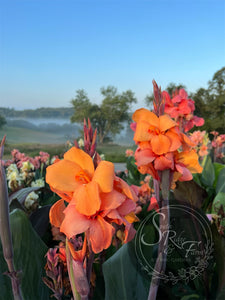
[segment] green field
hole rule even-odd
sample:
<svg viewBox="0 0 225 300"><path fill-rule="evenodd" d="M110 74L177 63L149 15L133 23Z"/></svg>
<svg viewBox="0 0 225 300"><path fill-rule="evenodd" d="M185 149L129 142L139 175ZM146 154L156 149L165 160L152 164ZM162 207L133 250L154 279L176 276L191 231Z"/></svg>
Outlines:
<svg viewBox="0 0 225 300"><path fill-rule="evenodd" d="M31 143L50 144L61 144L67 141L66 136L61 135L56 133L43 132L41 131L23 128L11 127L5 126L5 127L1 129L1 133L0 135L1 139L4 135L6 135L8 143L15 143L13 144L20 143Z"/></svg>
<svg viewBox="0 0 225 300"><path fill-rule="evenodd" d="M0 137L2 138L6 134L6 142L4 154L4 159L8 159L11 158L11 151L15 148L24 153L32 157L38 155L40 151L48 152L51 156L56 155L62 157L63 153L67 151L66 142L69 138L56 133L55 134L28 129L12 127L4 127L1 131ZM106 160L114 162L125 162L125 151L129 148L134 149L137 147L133 144L128 146L123 146L111 143L107 143L109 144L98 145L97 150L100 154L104 154ZM73 142L73 140L70 141Z"/></svg>

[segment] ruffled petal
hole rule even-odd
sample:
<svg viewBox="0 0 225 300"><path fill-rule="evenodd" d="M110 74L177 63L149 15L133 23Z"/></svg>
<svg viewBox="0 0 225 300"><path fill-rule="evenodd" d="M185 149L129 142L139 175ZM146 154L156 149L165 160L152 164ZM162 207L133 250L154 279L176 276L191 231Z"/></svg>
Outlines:
<svg viewBox="0 0 225 300"><path fill-rule="evenodd" d="M139 172L142 174L147 174L151 175L154 179L158 180L160 179L158 173L155 169L152 163L147 164L149 165L145 165L138 167Z"/></svg>
<svg viewBox="0 0 225 300"><path fill-rule="evenodd" d="M159 118L159 128L161 132L163 132L169 129L178 125L175 121L172 120L169 116L165 114L166 115L161 115Z"/></svg>
<svg viewBox="0 0 225 300"><path fill-rule="evenodd" d="M50 223L54 226L59 228L60 227L62 222L63 222L65 216L63 212L64 211L66 207L63 199L60 199L51 207L49 213L49 217Z"/></svg>
<svg viewBox="0 0 225 300"><path fill-rule="evenodd" d="M193 150L185 152L178 153L178 163L181 163L185 165L190 171L190 172L195 173L201 173L203 169L200 165L198 161L198 157L197 153Z"/></svg>
<svg viewBox="0 0 225 300"><path fill-rule="evenodd" d="M118 213L122 216L125 216L129 214L130 212L135 211L136 205L133 201L128 198L117 208Z"/></svg>
<svg viewBox="0 0 225 300"><path fill-rule="evenodd" d="M152 112L147 109L143 108L136 110L132 117L133 121L137 123L141 121L144 121L150 124L150 125L158 128L159 126L159 120L157 116Z"/></svg>
<svg viewBox="0 0 225 300"><path fill-rule="evenodd" d="M80 171L81 171L81 167L75 163L71 161L66 160L62 160L50 166L46 169L46 182L55 189L65 192L71 192L75 190L79 185L79 184L75 179L76 174Z"/></svg>
<svg viewBox="0 0 225 300"><path fill-rule="evenodd" d="M76 203L76 209L78 212L87 216L90 216L96 213L100 208L101 202L99 194L99 188L97 183L93 181L89 183L82 185L78 188L74 194L73 199L70 204L75 203Z"/></svg>
<svg viewBox="0 0 225 300"><path fill-rule="evenodd" d="M125 201L126 197L125 195L115 190L114 190L109 193L102 193L101 195L101 199L102 201L100 210L110 210L115 209L119 206Z"/></svg>
<svg viewBox="0 0 225 300"><path fill-rule="evenodd" d="M155 154L160 155L161 155L165 153L169 152L170 146L171 146L171 142L169 138L167 136L160 134L159 135L155 135L151 140L152 149Z"/></svg>
<svg viewBox="0 0 225 300"><path fill-rule="evenodd" d="M170 148L170 150L171 152L176 150L182 145L181 141L181 137L179 135L176 131L175 128L170 129L172 130L167 131L165 135L169 138L171 143Z"/></svg>
<svg viewBox="0 0 225 300"><path fill-rule="evenodd" d="M116 209L112 209L114 210L111 210L108 212L107 213L105 216L107 216L107 218L111 219L111 222L114 223L118 224L119 225L123 224L123 219L125 218L122 218Z"/></svg>
<svg viewBox="0 0 225 300"><path fill-rule="evenodd" d="M124 243L126 243L132 240L134 237L136 233L136 231L133 226L133 225L129 223L129 222L125 220L124 225L125 223L125 231L124 229L125 236Z"/></svg>
<svg viewBox="0 0 225 300"><path fill-rule="evenodd" d="M147 148L142 150L139 148L138 148L135 153L135 159L138 167L142 165L147 165L147 164L152 162L157 156L153 153L151 149L147 149Z"/></svg>
<svg viewBox="0 0 225 300"><path fill-rule="evenodd" d="M161 170L169 169L173 169L173 161L164 156L159 156L159 157L155 159L154 164L155 169L158 170L163 171Z"/></svg>
<svg viewBox="0 0 225 300"><path fill-rule="evenodd" d="M105 249L107 249L111 244L113 235L115 230L113 226L107 222L100 216L98 216L96 220L91 220L91 225L88 231L88 239L90 240L93 252L98 253Z"/></svg>
<svg viewBox="0 0 225 300"><path fill-rule="evenodd" d="M94 173L94 165L92 159L87 153L82 150L75 147L72 147L71 149L67 151L64 155L64 159L67 160L71 161L77 164L78 165L92 178L92 177Z"/></svg>
<svg viewBox="0 0 225 300"><path fill-rule="evenodd" d="M101 161L97 167L96 169L92 180L98 183L99 186L101 191L105 193L108 193L112 191L113 187L113 183L115 175L114 164L110 162L106 161Z"/></svg>
<svg viewBox="0 0 225 300"><path fill-rule="evenodd" d="M76 235L81 233L86 232L90 225L90 221L91 222L86 216L82 215L76 211L76 209L75 205L72 205L70 203L64 211L65 217L60 228L60 231L64 233L69 239Z"/></svg>
<svg viewBox="0 0 225 300"><path fill-rule="evenodd" d="M121 192L127 196L127 197L135 202L137 202L138 198L134 191L125 181L118 177L116 177L114 183L114 187L117 191Z"/></svg>
<svg viewBox="0 0 225 300"><path fill-rule="evenodd" d="M193 177L190 171L185 167L181 165L177 164L176 163L176 168L178 172L182 175L179 179L179 181L187 181L192 180Z"/></svg>
<svg viewBox="0 0 225 300"><path fill-rule="evenodd" d="M135 132L133 140L138 142L141 141L148 141L151 137L151 133L149 131L151 124L150 126L149 122L143 121L141 121L137 123Z"/></svg>

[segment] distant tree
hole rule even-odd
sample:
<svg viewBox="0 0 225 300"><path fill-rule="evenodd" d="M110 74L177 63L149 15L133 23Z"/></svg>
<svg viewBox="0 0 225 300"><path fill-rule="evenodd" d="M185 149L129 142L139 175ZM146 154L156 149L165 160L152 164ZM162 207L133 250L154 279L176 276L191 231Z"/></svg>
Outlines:
<svg viewBox="0 0 225 300"><path fill-rule="evenodd" d="M129 110L132 103L136 103L136 99L133 92L129 90L120 94L118 92L116 88L112 86L109 86L105 88L104 87L100 90L103 97L102 103L99 105L91 103L87 95L84 90L78 90L75 98L71 102L73 106L74 110L74 114L71 118L71 122L78 122L82 123L85 118L89 118L94 128L97 128L99 140L100 143L104 143L102 142L111 135L113 136L121 131L124 127L123 122L130 121L130 117Z"/></svg>
<svg viewBox="0 0 225 300"><path fill-rule="evenodd" d="M203 130L207 130L208 132L216 130L220 133L225 133L225 67L223 67L213 75L213 79L208 82L208 89L199 88L195 94L193 94L192 98L195 102L196 111L195 111L197 115L202 117L205 119L205 123L203 127L200 128Z"/></svg>
<svg viewBox="0 0 225 300"><path fill-rule="evenodd" d="M5 117L1 115L0 116L0 128L1 128L7 123Z"/></svg>

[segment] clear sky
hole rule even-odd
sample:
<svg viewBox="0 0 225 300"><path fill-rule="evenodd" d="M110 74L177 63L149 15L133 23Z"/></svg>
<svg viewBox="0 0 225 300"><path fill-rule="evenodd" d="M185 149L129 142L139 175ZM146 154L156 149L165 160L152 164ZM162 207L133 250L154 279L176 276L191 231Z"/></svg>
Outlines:
<svg viewBox="0 0 225 300"><path fill-rule="evenodd" d="M111 85L117 87L119 92L131 89L138 99L137 107L144 106L144 97L152 92L152 78L164 89L171 82L185 84L188 92L192 92L201 87L207 88L207 83L216 71L225 66L225 0L219 0L0 0L0 106L22 109L26 108L70 106L70 101L75 95L77 89L85 89L93 103L101 103L100 87Z"/></svg>

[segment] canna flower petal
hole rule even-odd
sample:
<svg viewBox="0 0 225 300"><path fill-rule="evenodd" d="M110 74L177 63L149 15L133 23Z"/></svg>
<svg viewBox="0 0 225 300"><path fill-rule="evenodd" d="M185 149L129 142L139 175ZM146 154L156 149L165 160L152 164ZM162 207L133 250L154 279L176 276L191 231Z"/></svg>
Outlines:
<svg viewBox="0 0 225 300"><path fill-rule="evenodd" d="M154 166L156 170L160 170L161 171L167 169L173 169L174 167L173 157L167 155L167 157L165 156L160 156L156 158L154 162Z"/></svg>
<svg viewBox="0 0 225 300"><path fill-rule="evenodd" d="M50 166L46 169L46 182L55 189L61 191L73 192L79 185L79 182L75 181L75 175L81 171L82 171L81 167L77 164L74 162L66 160L62 160Z"/></svg>
<svg viewBox="0 0 225 300"><path fill-rule="evenodd" d="M150 211L154 209L157 213L159 211L159 207L157 199L153 196L152 198L151 196L149 207L148 205L147 211Z"/></svg>
<svg viewBox="0 0 225 300"><path fill-rule="evenodd" d="M61 225L60 230L62 232L66 235L69 239L76 235L84 232L87 231L90 226L91 221L85 216L77 212L76 209L75 205L73 205L69 204L64 211L65 217Z"/></svg>
<svg viewBox="0 0 225 300"><path fill-rule="evenodd" d="M154 135L156 136L152 137L151 142L153 152L158 155L161 155L165 153L169 152L171 144L171 143L170 139L166 136L162 134L158 134L160 135Z"/></svg>
<svg viewBox="0 0 225 300"><path fill-rule="evenodd" d="M134 191L125 181L118 177L116 177L115 176L114 187L117 191L121 192L125 195L130 199L134 201L135 202L139 201L138 200L138 198Z"/></svg>
<svg viewBox="0 0 225 300"><path fill-rule="evenodd" d="M67 151L64 155L64 159L75 163L79 166L91 177L93 176L94 172L94 165L91 157L86 153L80 149L76 148L77 147L73 147Z"/></svg>
<svg viewBox="0 0 225 300"><path fill-rule="evenodd" d="M166 136L169 138L171 143L170 148L170 152L177 150L182 145L181 141L181 137L180 136L176 130L175 128L171 128L171 130L167 131L165 135Z"/></svg>
<svg viewBox="0 0 225 300"><path fill-rule="evenodd" d="M125 216L125 218L129 223L138 222L139 220L139 219L135 214L133 211L131 212Z"/></svg>
<svg viewBox="0 0 225 300"><path fill-rule="evenodd" d="M80 250L75 250L73 244L69 241L68 240L68 245L71 253L74 260L78 261L83 262L83 261L85 257L87 246L87 241L86 234L85 236L82 249Z"/></svg>
<svg viewBox="0 0 225 300"><path fill-rule="evenodd" d="M160 179L158 173L155 169L152 163L147 164L149 165L143 165L139 167L138 168L138 169L141 174L147 174L151 175L154 179L158 180Z"/></svg>
<svg viewBox="0 0 225 300"><path fill-rule="evenodd" d="M152 112L147 109L143 108L136 110L132 117L133 121L137 123L141 121L144 121L148 123L152 126L159 128L159 118Z"/></svg>
<svg viewBox="0 0 225 300"><path fill-rule="evenodd" d="M101 201L99 194L99 187L97 183L93 181L86 184L81 185L76 191L73 196L73 201L72 199L71 204L75 204L76 206L76 210L81 214L88 216L90 216L94 214L100 209Z"/></svg>
<svg viewBox="0 0 225 300"><path fill-rule="evenodd" d="M175 121L174 121L167 115L161 115L159 118L159 129L162 133L163 132L174 127L178 125Z"/></svg>
<svg viewBox="0 0 225 300"><path fill-rule="evenodd" d="M136 124L136 128L134 136L134 141L148 141L151 137L152 135L149 130L150 129L150 125L149 122L143 121L141 121Z"/></svg>
<svg viewBox="0 0 225 300"><path fill-rule="evenodd" d="M115 231L114 227L107 222L100 216L98 214L97 219L93 220L92 219L91 225L89 229L87 234L88 234L87 238L91 243L92 249L94 253L98 253L105 249L106 249L111 245L112 237Z"/></svg>
<svg viewBox="0 0 225 300"><path fill-rule="evenodd" d="M119 213L116 209L115 209L111 210L111 211L107 213L107 218L111 219L110 221L115 223L119 225L122 225L124 220L123 219Z"/></svg>
<svg viewBox="0 0 225 300"><path fill-rule="evenodd" d="M114 164L110 162L106 161L101 161L96 169L93 177L92 180L98 183L99 186L101 191L105 193L108 193L112 191L113 187L113 183L115 175Z"/></svg>
<svg viewBox="0 0 225 300"><path fill-rule="evenodd" d="M134 203L131 199L127 198L126 199L117 209L118 213L122 216L126 216L127 215L133 211L135 210L136 206L135 201Z"/></svg>
<svg viewBox="0 0 225 300"><path fill-rule="evenodd" d="M126 197L125 195L115 190L114 190L109 193L102 193L101 195L101 199L102 201L100 210L108 211L109 210L115 209L118 207L125 201Z"/></svg>
<svg viewBox="0 0 225 300"><path fill-rule="evenodd" d="M137 163L137 165L138 167L142 165L147 165L147 164L152 162L157 156L153 153L151 149L142 149L138 148L135 153L135 159Z"/></svg>
<svg viewBox="0 0 225 300"><path fill-rule="evenodd" d="M63 212L64 211L66 207L63 199L59 199L50 209L49 216L50 221L52 225L59 228L61 225L62 221L63 221L65 216Z"/></svg>
<svg viewBox="0 0 225 300"><path fill-rule="evenodd" d="M191 173L188 169L188 168L183 166L179 164L176 164L176 168L177 170L181 175L181 177L179 177L179 181L187 181L192 180L193 177Z"/></svg>
<svg viewBox="0 0 225 300"><path fill-rule="evenodd" d="M176 163L180 163L187 167L190 171L192 173L201 173L203 169L200 165L198 161L198 157L197 153L193 150L190 151L178 153L176 161L178 162Z"/></svg>

